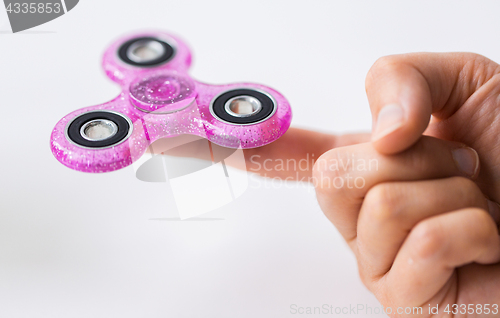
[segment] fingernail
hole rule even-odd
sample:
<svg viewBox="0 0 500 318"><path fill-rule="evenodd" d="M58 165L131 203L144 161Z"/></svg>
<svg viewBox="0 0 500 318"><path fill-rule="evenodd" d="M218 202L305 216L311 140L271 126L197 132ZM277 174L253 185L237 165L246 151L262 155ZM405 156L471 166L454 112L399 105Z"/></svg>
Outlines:
<svg viewBox="0 0 500 318"><path fill-rule="evenodd" d="M488 205L488 209L490 214L493 218L497 224L500 223L500 205L490 200L487 200Z"/></svg>
<svg viewBox="0 0 500 318"><path fill-rule="evenodd" d="M452 152L453 159L456 163L458 168L464 173L468 176L471 177L475 176L478 170L479 166L479 158L477 153L474 149L467 147L455 149Z"/></svg>
<svg viewBox="0 0 500 318"><path fill-rule="evenodd" d="M377 120L373 134L372 140L376 140L380 139L396 130L402 126L404 122L404 112L402 107L398 104L390 104L383 107L380 111L378 115Z"/></svg>

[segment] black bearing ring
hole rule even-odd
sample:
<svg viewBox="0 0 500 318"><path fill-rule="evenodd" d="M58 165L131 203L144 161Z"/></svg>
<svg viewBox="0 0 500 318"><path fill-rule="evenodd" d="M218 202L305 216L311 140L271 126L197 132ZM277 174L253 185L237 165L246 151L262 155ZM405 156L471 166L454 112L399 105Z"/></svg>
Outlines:
<svg viewBox="0 0 500 318"><path fill-rule="evenodd" d="M141 67L152 67L157 66L166 62L173 57L175 52L173 47L171 45L164 41L154 37L141 37L139 38L132 39L122 44L118 51L118 54L121 60L128 64ZM162 46L164 50L162 55L152 60L141 62L134 61L129 58L128 53L129 48L136 43L143 41L153 41L158 43Z"/></svg>
<svg viewBox="0 0 500 318"><path fill-rule="evenodd" d="M274 101L268 95L257 90L246 88L240 88L227 91L219 95L211 104L211 109L214 115L224 121L233 124L247 125L261 122L273 114L276 106ZM225 108L226 102L233 98L240 96L250 96L256 98L261 104L261 109L257 112L249 116L241 117L237 117L227 112Z"/></svg>
<svg viewBox="0 0 500 318"><path fill-rule="evenodd" d="M128 136L131 129L130 121L123 115L114 112L102 111L91 111L77 116L69 125L66 130L67 136L72 142L80 146L90 148L107 148L119 144ZM115 124L118 128L117 132L112 136L102 140L94 141L86 139L81 135L80 131L83 125L93 120L98 120L100 119L109 120Z"/></svg>

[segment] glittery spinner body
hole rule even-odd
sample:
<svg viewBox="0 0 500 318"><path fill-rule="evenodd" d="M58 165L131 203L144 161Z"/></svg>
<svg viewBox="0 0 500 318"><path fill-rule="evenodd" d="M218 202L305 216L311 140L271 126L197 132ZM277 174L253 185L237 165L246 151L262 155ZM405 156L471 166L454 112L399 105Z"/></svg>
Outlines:
<svg viewBox="0 0 500 318"><path fill-rule="evenodd" d="M122 87L121 93L115 99L99 105L87 107L71 112L57 123L51 134L51 149L55 157L65 166L79 171L96 173L113 171L128 166L141 157L152 143L158 139L186 134L201 136L218 145L230 148L251 148L263 146L274 141L284 134L291 122L291 111L289 103L279 92L264 85L249 83L237 83L222 85L212 85L199 82L191 78L187 72L191 62L191 54L188 47L179 38L164 32L141 32L117 40L105 51L102 65L108 77Z"/></svg>

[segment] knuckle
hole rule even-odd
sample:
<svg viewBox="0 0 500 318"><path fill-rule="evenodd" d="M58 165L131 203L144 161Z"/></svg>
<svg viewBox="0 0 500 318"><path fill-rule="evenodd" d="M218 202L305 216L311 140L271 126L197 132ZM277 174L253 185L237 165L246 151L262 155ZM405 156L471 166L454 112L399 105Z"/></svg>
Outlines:
<svg viewBox="0 0 500 318"><path fill-rule="evenodd" d="M478 208L470 208L470 222L474 222L470 225L474 228L478 230L474 231L477 233L474 237L475 242L472 242L477 246L481 246L485 247L489 246L492 237L496 237L498 235L498 231L494 222L492 218L489 213L485 210Z"/></svg>
<svg viewBox="0 0 500 318"><path fill-rule="evenodd" d="M378 223L384 223L397 220L399 216L399 208L401 201L400 192L396 185L387 183L385 184L379 184L371 188L365 197L365 200L363 204L367 209L370 221L374 221Z"/></svg>
<svg viewBox="0 0 500 318"><path fill-rule="evenodd" d="M358 274L363 285L370 290L372 290L373 279L366 269L366 267L358 261Z"/></svg>
<svg viewBox="0 0 500 318"><path fill-rule="evenodd" d="M409 238L413 256L417 259L429 259L444 254L449 248L449 240L448 233L441 223L436 222L432 222L428 220L424 220L416 225L411 232ZM492 238L498 236L498 230L493 220L487 211L479 208L468 208L461 211L467 211L467 218L462 220L466 227L468 235L468 244L477 248L479 253L483 250L487 250L492 241Z"/></svg>
<svg viewBox="0 0 500 318"><path fill-rule="evenodd" d="M410 234L412 241L412 248L414 256L418 259L427 259L439 254L443 249L446 238L442 230L438 224L433 223L426 221L417 224L413 229Z"/></svg>
<svg viewBox="0 0 500 318"><path fill-rule="evenodd" d="M332 149L318 158L313 167L313 181L317 191L325 191L329 192L342 190L343 187L335 185L343 184L343 181L351 167L353 162L349 159L350 153L339 149Z"/></svg>
<svg viewBox="0 0 500 318"><path fill-rule="evenodd" d="M459 191L459 195L462 199L462 201L468 204L473 204L477 203L478 199L486 205L484 196L479 188L475 182L470 179L464 177L460 177L452 177L452 182L456 187Z"/></svg>
<svg viewBox="0 0 500 318"><path fill-rule="evenodd" d="M400 68L401 60L398 55L387 55L389 56L384 56L377 59L369 70L366 77L365 84L366 88L370 87L374 80L377 80L380 76L385 74L389 71Z"/></svg>
<svg viewBox="0 0 500 318"><path fill-rule="evenodd" d="M358 262L358 274L363 285L369 290L376 295L377 298L381 301L386 302L391 299L390 290L385 289L385 284L383 280L383 277L379 276L375 276L369 271L369 266L366 262L360 261L358 256L357 264Z"/></svg>
<svg viewBox="0 0 500 318"><path fill-rule="evenodd" d="M490 79L494 75L500 71L500 66L496 63L485 56L475 53L467 53L458 53L453 57L456 59L463 65L459 75L461 85L464 85L463 90L467 91L471 91L471 93L477 89Z"/></svg>
<svg viewBox="0 0 500 318"><path fill-rule="evenodd" d="M464 68L471 67L472 69L477 68L483 68L483 67L491 65L493 61L486 57L480 54L469 52L466 52L462 53L457 53L457 54L456 58L462 60L462 64L466 67Z"/></svg>

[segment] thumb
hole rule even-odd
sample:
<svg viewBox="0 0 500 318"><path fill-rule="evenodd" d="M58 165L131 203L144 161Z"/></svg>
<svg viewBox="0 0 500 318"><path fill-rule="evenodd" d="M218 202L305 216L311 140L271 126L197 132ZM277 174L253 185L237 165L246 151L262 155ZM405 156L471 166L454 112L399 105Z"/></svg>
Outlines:
<svg viewBox="0 0 500 318"><path fill-rule="evenodd" d="M431 114L439 119L445 119L449 117L483 84L500 71L498 64L480 55L469 53L416 53L383 57L372 66L366 78L366 90L373 118L373 128L372 141L376 150L382 153L391 154L400 152L408 148L416 142L428 126Z"/></svg>

